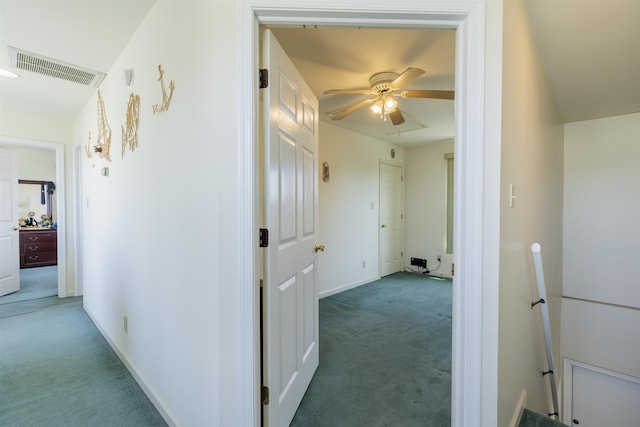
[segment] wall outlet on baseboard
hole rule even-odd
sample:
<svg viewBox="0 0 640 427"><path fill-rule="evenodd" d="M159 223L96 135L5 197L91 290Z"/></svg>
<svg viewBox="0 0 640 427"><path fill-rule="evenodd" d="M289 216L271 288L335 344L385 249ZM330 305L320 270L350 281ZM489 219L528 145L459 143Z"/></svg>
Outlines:
<svg viewBox="0 0 640 427"><path fill-rule="evenodd" d="M123 319L123 329L125 333L128 333L128 316L125 315Z"/></svg>

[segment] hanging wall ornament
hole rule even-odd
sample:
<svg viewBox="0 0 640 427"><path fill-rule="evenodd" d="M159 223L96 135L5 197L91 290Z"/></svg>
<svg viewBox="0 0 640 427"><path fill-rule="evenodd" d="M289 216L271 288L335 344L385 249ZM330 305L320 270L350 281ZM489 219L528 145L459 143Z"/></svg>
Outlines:
<svg viewBox="0 0 640 427"><path fill-rule="evenodd" d="M121 125L122 133L122 158L124 158L126 147L129 146L130 151L133 152L138 144L138 129L139 123L140 101L140 96L136 94L132 93L129 96L129 101L127 107L126 128Z"/></svg>
<svg viewBox="0 0 640 427"><path fill-rule="evenodd" d="M165 88L164 77L164 71L160 65L158 65L159 76L158 80L161 84L162 94L162 103L153 105L153 110L154 114L158 112L163 112L168 110L172 97L175 86L174 81L170 80L169 88L170 90L168 96Z"/></svg>
<svg viewBox="0 0 640 427"><path fill-rule="evenodd" d="M94 151L99 154L100 158L103 158L111 162L110 154L111 136L112 132L108 123L104 109L104 104L100 90L97 91L98 99L98 136L97 143L94 147Z"/></svg>
<svg viewBox="0 0 640 427"><path fill-rule="evenodd" d="M91 131L89 131L88 134L88 141L84 148L85 148L85 152L88 158L91 158L92 156L91 143Z"/></svg>

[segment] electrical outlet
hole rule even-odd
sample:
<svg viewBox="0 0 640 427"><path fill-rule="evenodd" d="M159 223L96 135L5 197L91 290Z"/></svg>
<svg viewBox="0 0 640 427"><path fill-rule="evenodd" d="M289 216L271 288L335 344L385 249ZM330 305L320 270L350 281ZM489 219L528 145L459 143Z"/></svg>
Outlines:
<svg viewBox="0 0 640 427"><path fill-rule="evenodd" d="M128 316L125 315L123 319L123 328L125 333L128 333Z"/></svg>
<svg viewBox="0 0 640 427"><path fill-rule="evenodd" d="M362 262L362 268L365 269L366 267L366 262L364 259Z"/></svg>
<svg viewBox="0 0 640 427"><path fill-rule="evenodd" d="M418 266L426 269L427 267L427 259L417 258L412 257L410 261L411 265Z"/></svg>

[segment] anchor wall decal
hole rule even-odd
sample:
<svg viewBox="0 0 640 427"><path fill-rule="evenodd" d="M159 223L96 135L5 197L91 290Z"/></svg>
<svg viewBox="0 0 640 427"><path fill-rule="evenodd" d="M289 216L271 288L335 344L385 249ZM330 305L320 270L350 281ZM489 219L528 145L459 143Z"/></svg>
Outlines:
<svg viewBox="0 0 640 427"><path fill-rule="evenodd" d="M162 103L153 105L153 113L167 111L169 107L172 97L175 86L174 81L170 79L169 88L170 91L168 95L165 88L164 77L164 71L160 65L158 65L159 76L158 80L161 84L162 94Z"/></svg>

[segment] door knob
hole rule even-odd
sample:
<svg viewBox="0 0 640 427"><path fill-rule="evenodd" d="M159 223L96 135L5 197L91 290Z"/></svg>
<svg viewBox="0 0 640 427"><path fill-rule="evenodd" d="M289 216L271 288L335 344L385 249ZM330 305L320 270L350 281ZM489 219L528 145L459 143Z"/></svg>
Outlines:
<svg viewBox="0 0 640 427"><path fill-rule="evenodd" d="M385 228L386 226L386 224L382 224L381 227L381 228Z"/></svg>
<svg viewBox="0 0 640 427"><path fill-rule="evenodd" d="M15 226L13 228L14 231L18 231L20 228L21 227Z"/></svg>
<svg viewBox="0 0 640 427"><path fill-rule="evenodd" d="M325 246L323 245L315 245L314 248L314 252L324 251L325 250Z"/></svg>

